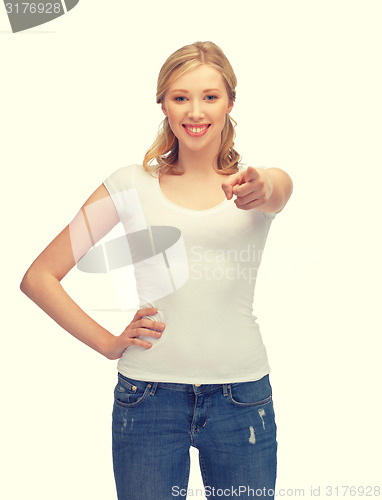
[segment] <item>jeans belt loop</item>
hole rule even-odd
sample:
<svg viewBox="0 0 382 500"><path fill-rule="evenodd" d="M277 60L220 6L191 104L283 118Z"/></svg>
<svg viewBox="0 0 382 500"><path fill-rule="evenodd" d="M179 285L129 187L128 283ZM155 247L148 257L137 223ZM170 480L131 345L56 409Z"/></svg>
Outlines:
<svg viewBox="0 0 382 500"><path fill-rule="evenodd" d="M150 390L150 395L154 395L157 389L158 383L160 382L151 382L150 384L152 385L151 392Z"/></svg>

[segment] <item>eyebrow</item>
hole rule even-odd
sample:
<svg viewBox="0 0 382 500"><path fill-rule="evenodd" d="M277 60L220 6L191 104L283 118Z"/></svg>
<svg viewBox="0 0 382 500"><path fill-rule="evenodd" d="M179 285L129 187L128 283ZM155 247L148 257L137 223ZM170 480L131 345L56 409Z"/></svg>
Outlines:
<svg viewBox="0 0 382 500"><path fill-rule="evenodd" d="M171 93L176 92L190 93L187 91L189 90L181 89L176 89L172 91L171 92ZM204 90L203 91L203 92L220 91L220 89L206 89Z"/></svg>

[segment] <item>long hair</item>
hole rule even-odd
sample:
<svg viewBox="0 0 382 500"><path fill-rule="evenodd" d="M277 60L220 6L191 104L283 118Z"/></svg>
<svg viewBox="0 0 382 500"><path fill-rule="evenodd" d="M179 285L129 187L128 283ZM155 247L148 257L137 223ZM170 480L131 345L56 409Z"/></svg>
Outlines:
<svg viewBox="0 0 382 500"><path fill-rule="evenodd" d="M182 47L169 56L163 65L159 73L157 84L156 103L162 103L166 92L172 83L186 72L203 64L213 67L221 73L225 84L229 100L234 102L236 97L236 90L237 80L232 67L222 50L211 41L203 42L198 42ZM184 174L176 168L174 164L178 158L178 138L173 134L167 116L160 125L155 141L146 153L143 162L143 168L151 174L153 168L149 165L155 158L157 165L155 169L158 175L168 173L176 175ZM218 153L217 162L218 168L214 170L223 175L230 175L238 172L238 166L242 156L233 148L234 144L236 121L226 114L225 124L221 133L221 145Z"/></svg>

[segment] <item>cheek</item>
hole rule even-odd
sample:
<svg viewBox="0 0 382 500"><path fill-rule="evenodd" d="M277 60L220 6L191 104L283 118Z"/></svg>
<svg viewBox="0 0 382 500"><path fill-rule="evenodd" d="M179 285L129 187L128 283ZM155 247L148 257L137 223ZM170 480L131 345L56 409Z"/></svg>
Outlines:
<svg viewBox="0 0 382 500"><path fill-rule="evenodd" d="M179 125L178 120L171 115L169 115L168 118L169 125L171 129L175 136L179 139L180 129L181 126Z"/></svg>
<svg viewBox="0 0 382 500"><path fill-rule="evenodd" d="M215 119L215 123L218 124L219 128L223 129L224 126L226 122L226 115L223 109L223 111L216 115Z"/></svg>
<svg viewBox="0 0 382 500"><path fill-rule="evenodd" d="M179 123L180 119L179 113L171 109L169 109L168 112L167 116L168 116L169 123L175 126Z"/></svg>
<svg viewBox="0 0 382 500"><path fill-rule="evenodd" d="M217 110L216 111L214 114L215 118L215 121L220 122L224 124L226 119L226 107L223 107L223 106Z"/></svg>

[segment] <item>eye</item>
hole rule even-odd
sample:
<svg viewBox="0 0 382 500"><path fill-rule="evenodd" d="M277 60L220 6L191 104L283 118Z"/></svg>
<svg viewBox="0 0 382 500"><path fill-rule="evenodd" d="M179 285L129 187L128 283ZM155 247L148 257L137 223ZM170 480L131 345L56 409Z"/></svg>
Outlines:
<svg viewBox="0 0 382 500"><path fill-rule="evenodd" d="M206 98L211 98L213 99L208 99L206 100L211 101L215 99L218 99L218 97L214 95L207 95Z"/></svg>
<svg viewBox="0 0 382 500"><path fill-rule="evenodd" d="M173 100L178 101L179 99L179 102L184 102L182 100L186 98L182 96L178 96L180 97L175 97L175 99Z"/></svg>

